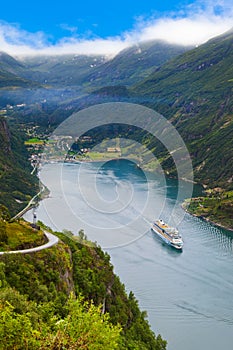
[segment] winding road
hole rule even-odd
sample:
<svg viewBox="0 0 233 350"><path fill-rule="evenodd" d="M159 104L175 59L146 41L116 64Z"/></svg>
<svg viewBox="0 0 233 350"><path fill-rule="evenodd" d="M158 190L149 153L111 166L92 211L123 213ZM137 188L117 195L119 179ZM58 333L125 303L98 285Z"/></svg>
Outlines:
<svg viewBox="0 0 233 350"><path fill-rule="evenodd" d="M41 183L42 188L41 189L29 202L25 208L24 208L17 214L11 219L12 221L17 219L23 216L27 210L28 210L33 206L36 204L36 198L40 196L43 192L45 190L45 186Z"/></svg>
<svg viewBox="0 0 233 350"><path fill-rule="evenodd" d="M32 248L22 250L12 251L0 252L0 255L7 254L15 254L20 253L24 254L37 252L42 250L45 249L49 248L57 244L59 240L59 238L58 237L46 231L44 231L44 233L48 239L48 241L46 244Z"/></svg>

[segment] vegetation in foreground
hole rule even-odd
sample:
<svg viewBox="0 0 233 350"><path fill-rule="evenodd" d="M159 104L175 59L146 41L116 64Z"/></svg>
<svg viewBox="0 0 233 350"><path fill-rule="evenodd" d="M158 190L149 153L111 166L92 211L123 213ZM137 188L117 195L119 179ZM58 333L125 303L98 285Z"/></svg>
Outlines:
<svg viewBox="0 0 233 350"><path fill-rule="evenodd" d="M6 251L26 249L31 248L45 244L47 240L42 230L37 230L33 229L29 223L21 219L21 220L17 221L9 222L5 220L0 220L0 251ZM0 219L1 217L1 213L4 207L0 205Z"/></svg>
<svg viewBox="0 0 233 350"><path fill-rule="evenodd" d="M140 311L137 301L132 292L127 296L124 286L116 275L114 274L109 255L103 252L100 247L87 241L82 230L75 239L71 232L57 233L61 241L55 246L33 254L6 254L0 257L0 350L13 349L17 350L34 349L101 349L128 349L145 350L149 349L162 350L166 349L166 341L162 340L160 334L156 337L151 330L146 318L146 313Z"/></svg>

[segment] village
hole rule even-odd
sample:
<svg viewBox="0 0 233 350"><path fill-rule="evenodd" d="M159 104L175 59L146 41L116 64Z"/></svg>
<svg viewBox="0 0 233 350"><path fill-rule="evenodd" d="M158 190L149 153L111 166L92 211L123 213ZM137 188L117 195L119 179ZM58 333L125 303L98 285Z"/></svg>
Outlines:
<svg viewBox="0 0 233 350"><path fill-rule="evenodd" d="M77 163L85 161L98 161L121 158L122 156L122 151L119 143L119 139L109 140L105 140L99 145L95 145L95 140L90 136L85 135L77 138L70 136L59 135L59 136L54 135L53 137L46 140L36 137L31 138L24 142L29 154L29 159L33 168L32 172L41 167L41 164L55 162L62 162Z"/></svg>

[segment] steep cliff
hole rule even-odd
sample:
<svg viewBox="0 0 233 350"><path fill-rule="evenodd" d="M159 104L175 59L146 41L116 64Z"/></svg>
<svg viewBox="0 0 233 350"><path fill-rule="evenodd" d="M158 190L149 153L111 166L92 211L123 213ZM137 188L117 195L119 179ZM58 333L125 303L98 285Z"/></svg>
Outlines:
<svg viewBox="0 0 233 350"><path fill-rule="evenodd" d="M166 343L159 334L157 338L151 330L146 318L145 312L140 311L137 301L131 291L128 296L123 285L115 274L108 254L103 252L100 247L88 241L82 233L75 237L70 233L63 234L56 232L61 241L54 247L32 254L12 254L0 256L0 297L3 311L7 302L11 304L14 311L23 316L26 312L29 321L37 319L35 329L38 333L38 340L41 330L41 324L46 321L46 338L50 338L54 331L55 325L51 328L52 320L56 320L56 325L67 317L70 292L78 298L82 295L82 302L92 303L99 308L99 312L104 327L104 315L108 314L112 327L120 327L121 331L117 349L122 350L132 349L149 350L166 350ZM89 333L91 326L85 329L84 320L74 340L79 341L81 332ZM85 349L94 349L87 337ZM46 347L53 349L71 349L62 343L63 347ZM43 342L39 342L38 349L44 349ZM17 340L12 331L11 339ZM80 316L74 315L77 323ZM111 346L102 348L112 350ZM28 334L28 343L32 335ZM100 342L97 349L102 349ZM84 303L86 313L88 309ZM79 349L78 345L72 349ZM9 319L9 313L5 320ZM4 332L3 328L0 337ZM92 318L94 323L94 314Z"/></svg>
<svg viewBox="0 0 233 350"><path fill-rule="evenodd" d="M11 215L15 214L25 206L30 198L38 192L38 179L34 176L30 174L31 168L28 158L28 154L23 143L23 135L16 131L9 128L9 126L5 117L0 117L0 204L2 204L8 208Z"/></svg>

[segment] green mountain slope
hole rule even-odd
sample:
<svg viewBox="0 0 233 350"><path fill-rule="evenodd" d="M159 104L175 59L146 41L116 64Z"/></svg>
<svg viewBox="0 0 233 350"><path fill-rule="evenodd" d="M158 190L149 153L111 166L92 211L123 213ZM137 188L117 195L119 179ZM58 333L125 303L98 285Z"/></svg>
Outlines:
<svg viewBox="0 0 233 350"><path fill-rule="evenodd" d="M4 52L1 52L0 50L0 69L10 72L14 74L17 74L25 69L25 66L20 62L11 56Z"/></svg>
<svg viewBox="0 0 233 350"><path fill-rule="evenodd" d="M127 101L146 105L154 109L172 121L186 143L193 161L195 180L210 186L220 186L226 188L232 188L233 147L232 128L232 114L233 106L232 95L233 73L233 52L232 48L233 34L231 30L224 35L213 39L197 48L188 51L174 58L158 68L144 81L127 89L123 86L106 86L85 97L69 94L64 99L64 92L60 91L63 97L58 94L58 104L54 99L52 108L47 106L50 98L36 113L38 124L40 117L46 123L57 125L73 112L94 104L112 101ZM99 66L96 70L104 69L105 74L101 74L101 79L97 82L102 84L117 72L114 68L121 66L125 77L121 76L119 79L128 79L129 83L132 76L128 66L135 71L135 77L138 73L136 64L131 64L136 56L134 47L116 56L113 60ZM154 57L151 53L144 62L144 74L149 61ZM169 168L170 161L163 165L172 173L174 169ZM33 121L34 115L27 114L27 120ZM143 50L138 54L142 59ZM156 153L161 152L157 146ZM161 50L160 52L160 65L161 63ZM89 81L84 81L87 86ZM26 118L24 113L21 118ZM155 46L153 48L152 52L155 52ZM52 72L55 66L51 67ZM57 65L61 67L61 62ZM66 68L64 63L64 73Z"/></svg>
<svg viewBox="0 0 233 350"><path fill-rule="evenodd" d="M10 130L6 120L4 117L0 117L0 203L8 208L12 216L25 207L30 198L38 192L38 180L35 175L30 175L31 167L28 158L28 154L23 144L22 135L18 132L14 130Z"/></svg>
<svg viewBox="0 0 233 350"><path fill-rule="evenodd" d="M99 67L94 69L89 75L85 77L85 82L92 86L120 85L124 84L127 85L131 85L150 75L155 69L163 64L170 59L190 49L190 47L187 47L170 44L162 41L150 41L148 42L142 42L137 45L127 48L121 52L112 59L108 61Z"/></svg>
<svg viewBox="0 0 233 350"><path fill-rule="evenodd" d="M45 349L72 349L106 349L114 349L125 350L129 349L151 350L166 350L166 343L159 334L156 338L147 321L145 312L141 312L133 293L127 294L123 285L115 274L108 254L103 252L100 247L87 241L82 231L76 238L68 231L66 235L56 232L60 239L58 245L33 254L8 254L0 257L0 306L2 318L0 324L0 349L23 349L27 348L44 350ZM106 332L107 324L113 330L118 330L116 340L118 346L113 346L110 329ZM82 308L81 314L73 296L72 308L69 307L69 297L70 293L76 296ZM86 322L90 309L90 305L92 305L92 312L89 316L90 320ZM38 341L30 347L24 346L33 343L33 338ZM104 335L102 339L100 333Z"/></svg>
<svg viewBox="0 0 233 350"><path fill-rule="evenodd" d="M45 84L59 87L64 86L72 86L79 85L92 70L96 67L101 66L106 59L102 56L71 55L60 55L58 56L44 56L26 57L21 61L28 69L22 74L25 78L37 81Z"/></svg>
<svg viewBox="0 0 233 350"><path fill-rule="evenodd" d="M20 77L10 72L3 70L2 71L0 66L0 89L8 88L6 89L13 88L26 88L34 86L36 86L36 84L26 79Z"/></svg>
<svg viewBox="0 0 233 350"><path fill-rule="evenodd" d="M50 56L28 57L23 59L22 62L28 69L27 71L21 71L22 76L29 79L55 86L72 86L80 84L90 88L102 86L109 84L132 84L147 76L163 63L171 58L188 50L189 48L182 46L168 44L160 41L153 41L149 42L144 42L134 46L127 48L111 59L107 59L103 56L73 55Z"/></svg>
<svg viewBox="0 0 233 350"><path fill-rule="evenodd" d="M4 52L0 52L0 89L19 88L25 88L38 86L38 84L23 77L24 72L27 70L25 66L17 60L11 56Z"/></svg>
<svg viewBox="0 0 233 350"><path fill-rule="evenodd" d="M233 96L232 92L233 82L233 30L210 41L205 44L170 61L161 67L147 79L136 86L131 90L138 101L151 107L172 121L186 143L192 156L195 175L195 179L210 186L221 186L227 188L232 188L233 150Z"/></svg>

